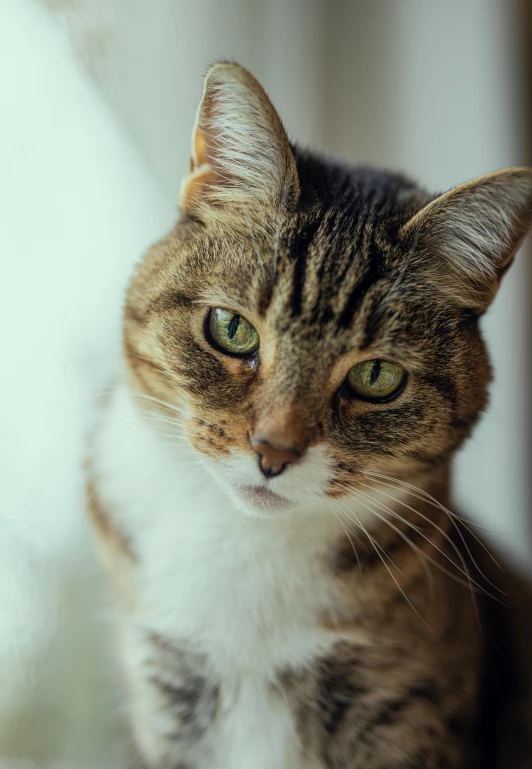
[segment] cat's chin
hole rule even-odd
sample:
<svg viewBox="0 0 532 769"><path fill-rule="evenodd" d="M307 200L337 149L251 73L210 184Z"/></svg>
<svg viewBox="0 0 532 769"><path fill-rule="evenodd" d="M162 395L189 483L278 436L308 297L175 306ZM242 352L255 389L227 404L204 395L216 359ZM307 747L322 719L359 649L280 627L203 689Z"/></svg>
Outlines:
<svg viewBox="0 0 532 769"><path fill-rule="evenodd" d="M268 517L272 514L292 506L292 503L287 498L273 492L263 486L253 485L240 485L236 487L234 492L240 505L246 512L257 515Z"/></svg>

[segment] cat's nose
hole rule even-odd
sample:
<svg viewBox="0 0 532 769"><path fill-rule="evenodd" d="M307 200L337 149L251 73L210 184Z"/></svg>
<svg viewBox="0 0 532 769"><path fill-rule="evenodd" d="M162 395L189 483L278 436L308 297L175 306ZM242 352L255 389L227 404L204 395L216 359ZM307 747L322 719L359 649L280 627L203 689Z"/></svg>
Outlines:
<svg viewBox="0 0 532 769"><path fill-rule="evenodd" d="M291 464L301 457L302 451L296 447L280 447L261 437L254 437L250 436L250 441L254 450L259 457L259 466L263 475L267 478L272 478L279 475Z"/></svg>

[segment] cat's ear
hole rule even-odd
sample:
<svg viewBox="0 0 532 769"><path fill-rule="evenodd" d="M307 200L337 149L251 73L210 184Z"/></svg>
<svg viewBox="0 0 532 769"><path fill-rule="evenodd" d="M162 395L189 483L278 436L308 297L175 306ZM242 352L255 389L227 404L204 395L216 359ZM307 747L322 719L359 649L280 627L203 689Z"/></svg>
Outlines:
<svg viewBox="0 0 532 769"><path fill-rule="evenodd" d="M501 278L512 263L515 255L532 223L532 169L516 168L487 175L459 186L432 201L403 226L401 234L422 261L431 278L461 304L482 313L495 297Z"/></svg>
<svg viewBox="0 0 532 769"><path fill-rule="evenodd" d="M290 195L298 195L299 187L295 160L286 134L279 117L263 89L247 70L233 63L218 63L210 69L205 79L203 96L199 106L193 134L190 173L184 180L181 192L181 211L200 213L210 207L222 208L230 206L276 204Z"/></svg>

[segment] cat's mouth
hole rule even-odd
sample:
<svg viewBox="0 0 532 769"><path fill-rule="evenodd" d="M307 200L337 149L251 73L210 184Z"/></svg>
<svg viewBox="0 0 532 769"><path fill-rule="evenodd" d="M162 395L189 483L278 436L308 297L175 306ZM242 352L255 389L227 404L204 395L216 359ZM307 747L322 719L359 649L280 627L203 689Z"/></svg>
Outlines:
<svg viewBox="0 0 532 769"><path fill-rule="evenodd" d="M286 498L271 491L263 486L251 485L241 485L236 488L236 493L240 499L256 509L266 511L272 511L291 505L290 501Z"/></svg>

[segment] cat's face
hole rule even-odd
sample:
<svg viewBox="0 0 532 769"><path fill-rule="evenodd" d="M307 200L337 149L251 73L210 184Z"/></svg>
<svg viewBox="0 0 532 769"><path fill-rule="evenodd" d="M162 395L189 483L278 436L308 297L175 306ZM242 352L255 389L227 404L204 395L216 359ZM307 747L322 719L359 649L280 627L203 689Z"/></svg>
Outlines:
<svg viewBox="0 0 532 769"><path fill-rule="evenodd" d="M125 353L136 389L183 410L179 420L188 440L243 509L257 513L295 508L310 510L343 503L357 487L359 501L381 475L410 480L445 465L471 429L486 401L489 366L478 328L478 315L487 307L530 222L532 193L531 172L516 170L486 177L434 200L403 177L337 166L291 148L276 114L259 85L236 65L218 65L209 73L195 131L191 174L185 182L182 200L183 215L174 232L149 252L130 285L125 318Z"/></svg>

